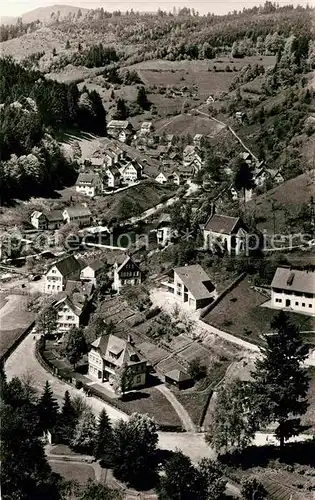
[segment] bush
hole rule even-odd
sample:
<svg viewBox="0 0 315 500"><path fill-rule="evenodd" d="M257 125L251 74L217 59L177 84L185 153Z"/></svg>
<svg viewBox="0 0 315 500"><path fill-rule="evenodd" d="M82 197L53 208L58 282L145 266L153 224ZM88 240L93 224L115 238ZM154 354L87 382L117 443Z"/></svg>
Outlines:
<svg viewBox="0 0 315 500"><path fill-rule="evenodd" d="M83 385L82 381L78 380L76 380L75 385L76 388L80 390L81 388L82 390Z"/></svg>
<svg viewBox="0 0 315 500"><path fill-rule="evenodd" d="M203 378L207 375L207 367L200 362L202 361L198 358L196 358L189 362L188 371L189 375L195 380L197 381Z"/></svg>
<svg viewBox="0 0 315 500"><path fill-rule="evenodd" d="M156 306L158 307L155 307L146 312L145 317L147 318L145 319L150 319L158 315L161 311L160 307Z"/></svg>

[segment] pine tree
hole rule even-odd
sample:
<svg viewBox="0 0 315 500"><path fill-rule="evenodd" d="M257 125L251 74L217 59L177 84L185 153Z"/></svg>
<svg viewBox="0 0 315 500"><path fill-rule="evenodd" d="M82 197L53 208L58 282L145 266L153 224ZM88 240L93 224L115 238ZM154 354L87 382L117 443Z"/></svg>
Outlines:
<svg viewBox="0 0 315 500"><path fill-rule="evenodd" d="M128 112L124 99L121 99L121 98L117 100L116 112L114 116L115 119L120 120L125 120L128 116Z"/></svg>
<svg viewBox="0 0 315 500"><path fill-rule="evenodd" d="M56 400L53 396L53 392L50 385L48 381L46 381L43 393L40 399L37 407L39 415L39 422L40 428L44 431L50 430L56 425L58 414L59 409L58 404Z"/></svg>
<svg viewBox="0 0 315 500"><path fill-rule="evenodd" d="M99 416L96 435L94 451L94 455L96 459L101 459L106 462L110 462L112 441L113 439L113 434L110 420L107 413L105 409L103 409Z"/></svg>
<svg viewBox="0 0 315 500"><path fill-rule="evenodd" d="M303 345L298 327L293 323L285 312L281 311L272 320L271 327L277 333L266 337L267 346L263 350L265 356L256 360L255 370L252 374L253 378L252 388L253 394L252 407L260 424L265 425L275 421L278 425L275 432L280 442L280 451L283 452L285 439L298 435L301 431L300 417L306 412L308 404L306 399L309 382L306 369L302 366L307 354L303 349Z"/></svg>
<svg viewBox="0 0 315 500"><path fill-rule="evenodd" d="M236 170L234 180L234 185L237 191L243 190L244 203L245 203L246 191L252 189L255 185L254 183L252 170L250 166L246 162L240 158L237 159Z"/></svg>
<svg viewBox="0 0 315 500"><path fill-rule="evenodd" d="M71 441L77 421L74 408L73 407L70 396L69 391L65 392L64 400L60 416L57 423L58 435L62 442L67 444Z"/></svg>
<svg viewBox="0 0 315 500"><path fill-rule="evenodd" d="M136 101L139 106L144 110L146 110L150 108L150 103L147 97L147 95L144 87L142 86L141 85L138 92Z"/></svg>

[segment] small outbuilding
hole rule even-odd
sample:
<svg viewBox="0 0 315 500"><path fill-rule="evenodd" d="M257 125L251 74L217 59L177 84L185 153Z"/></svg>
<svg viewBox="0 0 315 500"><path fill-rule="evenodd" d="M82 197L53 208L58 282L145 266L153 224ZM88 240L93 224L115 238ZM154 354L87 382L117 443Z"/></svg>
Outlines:
<svg viewBox="0 0 315 500"><path fill-rule="evenodd" d="M178 388L179 389L186 389L192 386L193 384L193 380L188 374L183 371L179 369L173 369L165 374L165 383L172 385Z"/></svg>

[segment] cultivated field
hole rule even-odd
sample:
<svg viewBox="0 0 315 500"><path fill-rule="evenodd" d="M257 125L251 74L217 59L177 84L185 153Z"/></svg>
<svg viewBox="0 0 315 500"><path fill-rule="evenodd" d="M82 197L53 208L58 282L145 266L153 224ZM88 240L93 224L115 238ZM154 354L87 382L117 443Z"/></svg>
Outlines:
<svg viewBox="0 0 315 500"><path fill-rule="evenodd" d="M0 301L0 357L2 357L11 346L20 336L31 323L34 319L34 314L28 311L27 308L28 296L11 294L13 295L2 294Z"/></svg>
<svg viewBox="0 0 315 500"><path fill-rule="evenodd" d="M274 201L275 224L275 232L280 234L281 230L285 235L287 232L287 216L296 216L304 203L309 203L312 196L314 196L314 189L315 187L313 174L303 174L291 179L259 196L250 201L248 204L249 209L257 215L261 221L257 225L260 230L269 233L273 233L273 203ZM301 228L296 227L297 232L301 232Z"/></svg>
<svg viewBox="0 0 315 500"><path fill-rule="evenodd" d="M151 60L142 62L129 67L138 71L140 77L146 85L168 86L172 85L179 86L196 86L199 99L204 100L210 95L216 96L223 92L227 92L230 84L237 72L244 66L248 64L255 64L264 65L266 68L274 65L276 61L275 56L266 56L260 57L256 56L239 59L234 59L226 56L219 59L198 61L179 61ZM228 65L231 71L226 71Z"/></svg>
<svg viewBox="0 0 315 500"><path fill-rule="evenodd" d="M210 138L215 137L224 127L224 126L209 118L196 114L179 114L178 116L163 118L155 121L154 125L158 133L162 133L180 135L189 135L193 136L196 134L200 134Z"/></svg>

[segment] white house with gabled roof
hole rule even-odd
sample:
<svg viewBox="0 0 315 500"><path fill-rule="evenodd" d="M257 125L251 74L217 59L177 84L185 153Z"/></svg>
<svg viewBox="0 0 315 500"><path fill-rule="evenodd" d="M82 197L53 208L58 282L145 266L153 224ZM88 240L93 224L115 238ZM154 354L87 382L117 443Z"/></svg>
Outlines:
<svg viewBox="0 0 315 500"><path fill-rule="evenodd" d="M302 270L286 267L278 267L273 278L271 285L271 306L274 308L288 310L313 316L315 315L315 271L311 270Z"/></svg>

